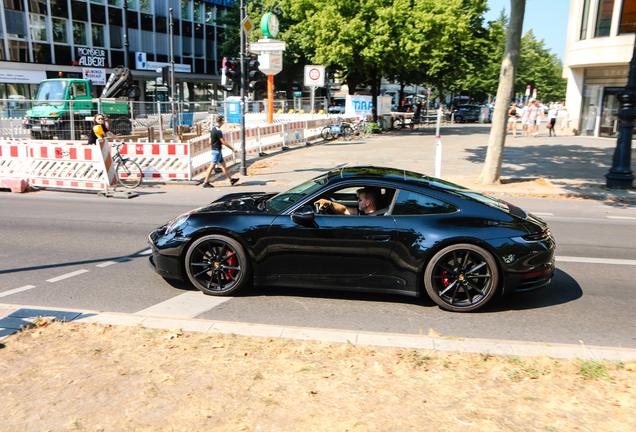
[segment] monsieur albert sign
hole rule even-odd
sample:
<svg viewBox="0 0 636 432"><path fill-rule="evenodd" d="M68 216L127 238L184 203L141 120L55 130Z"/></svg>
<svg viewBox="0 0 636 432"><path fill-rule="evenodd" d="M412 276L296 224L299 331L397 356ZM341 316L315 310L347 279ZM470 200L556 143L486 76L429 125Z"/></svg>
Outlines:
<svg viewBox="0 0 636 432"><path fill-rule="evenodd" d="M106 50L101 49L97 49L77 47L76 50L76 61L72 61L74 65L91 67L109 67L109 63L106 63L106 59L107 55Z"/></svg>

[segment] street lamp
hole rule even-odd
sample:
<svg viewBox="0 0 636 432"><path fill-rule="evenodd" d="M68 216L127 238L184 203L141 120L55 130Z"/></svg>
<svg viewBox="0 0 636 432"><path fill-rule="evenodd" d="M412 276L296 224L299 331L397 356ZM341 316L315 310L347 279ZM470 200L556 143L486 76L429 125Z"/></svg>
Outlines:
<svg viewBox="0 0 636 432"><path fill-rule="evenodd" d="M631 150L634 125L633 123L636 118L636 44L635 44L632 58L630 62L630 66L628 82L623 91L616 96L622 105L617 116L620 120L619 132L617 140L617 143L613 157L612 166L606 176L606 187L613 189L628 189L632 188L634 177L631 168Z"/></svg>

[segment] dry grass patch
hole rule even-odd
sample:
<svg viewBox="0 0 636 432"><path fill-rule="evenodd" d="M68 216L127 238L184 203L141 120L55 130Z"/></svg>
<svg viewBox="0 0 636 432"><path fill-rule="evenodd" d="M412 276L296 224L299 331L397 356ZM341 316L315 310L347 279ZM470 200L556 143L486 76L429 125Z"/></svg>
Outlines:
<svg viewBox="0 0 636 432"><path fill-rule="evenodd" d="M132 430L149 431L247 430L252 431L541 431L636 431L636 365L618 363L451 353L418 350L377 348L359 345L248 337L72 323L52 323L47 326L33 327L6 339L0 352L0 399L4 414L0 419L0 431Z"/></svg>

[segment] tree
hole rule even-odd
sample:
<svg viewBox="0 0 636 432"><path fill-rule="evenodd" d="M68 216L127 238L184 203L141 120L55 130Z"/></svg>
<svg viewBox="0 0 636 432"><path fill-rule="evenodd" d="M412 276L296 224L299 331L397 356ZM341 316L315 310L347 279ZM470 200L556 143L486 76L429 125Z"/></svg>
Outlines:
<svg viewBox="0 0 636 432"><path fill-rule="evenodd" d="M521 48L521 36L525 7L525 0L511 0L511 15L507 33L505 53L502 63L495 107L485 163L478 181L484 184L494 184L500 182L501 172L506 134L507 113L512 99L518 62Z"/></svg>
<svg viewBox="0 0 636 432"><path fill-rule="evenodd" d="M567 84L567 80L562 77L563 66L559 58L547 48L546 49L544 40L538 41L530 29L523 37L521 41L521 51L516 79L515 92L523 93L529 84L533 88L538 89L538 98L546 102L551 100L553 101L564 100Z"/></svg>

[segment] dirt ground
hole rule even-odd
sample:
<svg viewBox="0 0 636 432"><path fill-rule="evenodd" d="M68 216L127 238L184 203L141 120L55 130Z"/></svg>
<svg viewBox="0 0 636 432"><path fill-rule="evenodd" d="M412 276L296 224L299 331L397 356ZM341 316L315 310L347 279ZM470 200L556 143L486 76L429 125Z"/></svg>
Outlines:
<svg viewBox="0 0 636 432"><path fill-rule="evenodd" d="M36 322L36 326L4 339L0 345L0 431L330 431L636 431L636 364L530 357L526 358L379 348L359 345L197 333L76 323Z"/></svg>

